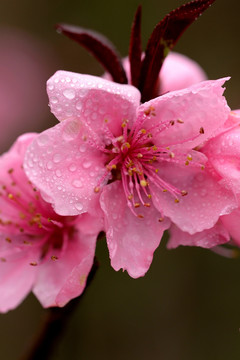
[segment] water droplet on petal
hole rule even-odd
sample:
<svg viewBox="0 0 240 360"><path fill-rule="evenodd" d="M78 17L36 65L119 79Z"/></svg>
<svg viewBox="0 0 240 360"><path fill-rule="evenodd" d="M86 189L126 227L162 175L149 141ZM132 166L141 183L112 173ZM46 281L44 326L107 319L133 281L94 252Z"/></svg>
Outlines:
<svg viewBox="0 0 240 360"><path fill-rule="evenodd" d="M75 172L77 168L78 167L74 164L72 164L69 166L69 170L72 172Z"/></svg>
<svg viewBox="0 0 240 360"><path fill-rule="evenodd" d="M53 164L50 160L47 164L47 169L50 170L53 168Z"/></svg>
<svg viewBox="0 0 240 360"><path fill-rule="evenodd" d="M82 186L82 181L78 179L74 179L76 180L73 180L72 185L77 188L83 187Z"/></svg>
<svg viewBox="0 0 240 360"><path fill-rule="evenodd" d="M81 211L83 209L83 205L81 203L77 203L76 202L75 207L78 211Z"/></svg>
<svg viewBox="0 0 240 360"><path fill-rule="evenodd" d="M58 99L56 97L52 97L51 99L50 97L50 102L54 104L58 103Z"/></svg>
<svg viewBox="0 0 240 360"><path fill-rule="evenodd" d="M55 163L59 163L61 160L61 155L59 154L55 154L53 157L54 164Z"/></svg>
<svg viewBox="0 0 240 360"><path fill-rule="evenodd" d="M81 110L82 108L82 102L80 101L79 100L76 104L76 108L77 110Z"/></svg>
<svg viewBox="0 0 240 360"><path fill-rule="evenodd" d="M83 168L87 169L91 167L92 163L89 161L84 161L82 165L83 167Z"/></svg>
<svg viewBox="0 0 240 360"><path fill-rule="evenodd" d="M83 153L86 151L86 145L85 144L81 144L79 148L79 151Z"/></svg>
<svg viewBox="0 0 240 360"><path fill-rule="evenodd" d="M62 175L61 171L59 169L57 170L56 171L56 175L57 177L61 177Z"/></svg>
<svg viewBox="0 0 240 360"><path fill-rule="evenodd" d="M74 98L75 96L75 90L73 89L65 89L63 92L63 94L66 98L70 100Z"/></svg>
<svg viewBox="0 0 240 360"><path fill-rule="evenodd" d="M49 141L49 139L48 135L44 134L40 134L37 138L37 141L38 145L42 146L46 145Z"/></svg>

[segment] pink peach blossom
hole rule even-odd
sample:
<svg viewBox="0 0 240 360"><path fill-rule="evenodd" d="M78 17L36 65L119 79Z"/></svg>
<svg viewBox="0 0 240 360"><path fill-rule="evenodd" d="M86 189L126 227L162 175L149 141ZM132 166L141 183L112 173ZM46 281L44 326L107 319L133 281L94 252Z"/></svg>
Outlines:
<svg viewBox="0 0 240 360"><path fill-rule="evenodd" d="M0 253L0 274L1 278L0 285L0 311L5 312L16 307L24 298L32 290L44 307L55 306L63 306L71 299L81 294L85 286L86 279L93 263L97 235L102 228L101 219L97 219L87 214L76 217L63 217L56 214L49 203L44 202L37 190L26 177L22 167L22 163L26 148L36 136L36 134L25 134L17 139L11 149L0 158L0 184L1 188L0 199L1 214L0 219L0 236L1 240Z"/></svg>
<svg viewBox="0 0 240 360"><path fill-rule="evenodd" d="M61 123L39 135L27 149L24 165L27 174L33 183L37 185L45 199L53 204L55 211L61 215L74 215L88 212L93 213L100 202L104 215L106 235L112 266L117 270L124 268L133 277L143 276L151 264L153 253L159 244L163 231L169 227L169 218L184 231L191 233L211 228L216 222L220 215L227 214L237 205L233 193L220 185L212 174L203 169L208 157L194 149L212 136L225 122L229 113L222 87L225 80L206 81L183 90L171 92L140 105L140 91L129 85L121 85L92 76L59 71L48 81L48 91L51 110Z"/></svg>
<svg viewBox="0 0 240 360"><path fill-rule="evenodd" d="M221 185L227 189L231 189L236 198L237 206L231 213L221 216L216 224L210 229L191 235L187 232L183 232L178 228L172 224L170 231L170 239L168 243L168 248L174 248L180 245L197 246L210 248L227 242L232 239L236 245L240 246L240 230L239 226L240 216L240 139L240 110L235 110L230 113L226 122L220 127L216 136L212 138L201 147L200 151L206 155L208 159L206 167L218 181Z"/></svg>
<svg viewBox="0 0 240 360"><path fill-rule="evenodd" d="M184 55L175 52L171 52L164 61L162 68L159 75L160 85L160 91L159 95L171 91L183 89L192 85L198 83L207 79L207 75L198 63ZM123 58L123 65L127 75L127 76L130 81L130 66L128 58ZM111 80L111 76L107 73L103 74L105 79Z"/></svg>

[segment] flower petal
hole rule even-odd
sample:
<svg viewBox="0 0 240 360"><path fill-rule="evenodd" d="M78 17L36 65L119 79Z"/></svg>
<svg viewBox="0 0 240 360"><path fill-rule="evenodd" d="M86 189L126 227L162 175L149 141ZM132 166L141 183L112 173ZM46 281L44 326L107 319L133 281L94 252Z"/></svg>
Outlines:
<svg viewBox="0 0 240 360"><path fill-rule="evenodd" d="M47 130L39 135L31 144L26 153L24 164L25 172L30 179L39 189L45 201L52 203L56 212L61 215L75 215L89 211L94 211L98 198L98 194L93 191L98 183L100 178L106 173L104 153L91 146L82 139L84 132L83 128L78 121L68 119L52 128Z"/></svg>
<svg viewBox="0 0 240 360"><path fill-rule="evenodd" d="M196 62L189 58L181 54L175 52L171 52L164 61L162 68L160 72L160 90L162 94L170 91L179 90L190 86L196 83L198 83L207 79L206 73L203 70Z"/></svg>
<svg viewBox="0 0 240 360"><path fill-rule="evenodd" d="M191 235L189 233L181 231L176 225L172 225L169 230L170 234L170 238L167 245L168 248L171 249L178 247L179 245L188 246L197 246L205 248L211 248L215 246L223 244L229 241L230 237L228 231L224 227L220 221L211 228Z"/></svg>
<svg viewBox="0 0 240 360"><path fill-rule="evenodd" d="M88 231L88 235L82 232L82 224L88 216L88 214L84 214L75 225L76 231L73 237L69 238L68 244L64 253L56 260L49 259L43 264L41 266L33 291L36 296L44 307L57 306L63 307L67 302L81 294L84 290L87 278L92 266L94 257L97 236L102 227L101 221L96 218L91 217L90 221L94 224L94 231Z"/></svg>
<svg viewBox="0 0 240 360"><path fill-rule="evenodd" d="M58 71L47 81L47 88L51 110L56 117L61 121L70 118L79 119L89 125L97 133L102 132L107 122L109 128L114 135L119 135L123 119L127 119L131 122L135 118L136 110L139 105L140 99L140 94L138 90L132 86L128 85L121 85L98 77L63 71Z"/></svg>
<svg viewBox="0 0 240 360"><path fill-rule="evenodd" d="M176 148L193 148L197 146L213 135L216 131L227 119L230 110L222 94L224 90L222 87L227 78L214 81L205 81L182 90L174 91L154 99L141 105L138 112L138 117L147 116L144 114L149 113L149 109L152 109L144 125L147 129L157 124L173 125L168 127L164 130L157 133L157 126L153 136L155 145L166 146L175 145Z"/></svg>
<svg viewBox="0 0 240 360"><path fill-rule="evenodd" d="M18 306L28 294L31 290L36 276L37 267L29 265L34 262L38 256L39 250L36 248L25 250L27 251L20 250L12 244L5 242L6 234L0 234L0 270L1 274L0 291L1 294L0 299L0 312L6 312Z"/></svg>
<svg viewBox="0 0 240 360"><path fill-rule="evenodd" d="M206 168L204 171L197 168L185 166L186 167L164 163L159 170L159 174L162 179L179 189L181 191L183 190L189 193L185 196L181 196L179 203L176 203L174 197L169 193L161 192L155 185L150 184L152 199L156 207L168 217L183 231L189 232L191 234L211 228L217 221L219 216L230 213L233 209L237 207L237 202L233 194L219 183L217 179L209 174Z"/></svg>
<svg viewBox="0 0 240 360"><path fill-rule="evenodd" d="M101 206L105 214L106 237L110 255L112 267L117 271L121 268L127 271L131 277L136 278L144 275L147 271L152 261L154 251L159 245L162 236L165 229L169 228L169 222L167 219L163 222L159 222L160 215L153 207L140 209L144 218L140 219L132 214L127 204L126 199L121 182L117 181L104 187L100 200Z"/></svg>
<svg viewBox="0 0 240 360"><path fill-rule="evenodd" d="M240 246L240 229L239 225L240 219L240 209L238 208L229 214L221 217L221 220L223 224L230 234L230 235L238 246Z"/></svg>

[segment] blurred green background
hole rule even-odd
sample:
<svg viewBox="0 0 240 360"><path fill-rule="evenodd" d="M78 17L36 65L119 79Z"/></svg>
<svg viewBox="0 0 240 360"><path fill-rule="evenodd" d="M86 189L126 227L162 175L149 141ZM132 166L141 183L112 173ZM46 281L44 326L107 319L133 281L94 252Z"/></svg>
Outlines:
<svg viewBox="0 0 240 360"><path fill-rule="evenodd" d="M97 256L101 264L96 276L79 308L71 320L61 341L52 357L53 360L106 359L129 359L198 360L238 360L240 356L240 288L239 283L240 261L223 258L209 251L196 248L181 248L170 251L165 249L166 239L156 251L152 266L144 278L133 280L126 273L116 272L110 267L106 245L103 241L98 244ZM42 75L32 85L28 77L19 85L19 92L28 86L42 98L30 118L22 117L18 124L7 129L6 118L1 119L2 128L0 133L6 134L1 142L1 151L5 151L19 134L25 131L40 131L56 123L48 108L45 87L46 80L58 69L101 75L103 70L89 54L75 43L56 33L53 25L59 22L71 23L94 29L103 33L111 39L123 56L127 54L131 22L138 4L138 0L124 0L117 2L108 0L96 1L90 0L86 1L62 0L55 1L0 0L0 37L7 29L32 44L34 51L28 55ZM215 4L185 33L175 49L199 62L212 80L229 75L233 78L228 82L226 94L229 104L233 108L240 108L240 90L239 43L240 33L239 18L240 2L233 0L217 0ZM41 321L44 311L31 294L16 310L0 316L0 339L1 359L16 360L27 349ZM145 44L154 26L166 13L182 4L184 1L168 0L142 0L143 10L142 37ZM16 106L10 93L11 107ZM1 50L0 61L0 69L3 50L0 43ZM26 50L20 46L20 53ZM20 55L16 55L17 64Z"/></svg>

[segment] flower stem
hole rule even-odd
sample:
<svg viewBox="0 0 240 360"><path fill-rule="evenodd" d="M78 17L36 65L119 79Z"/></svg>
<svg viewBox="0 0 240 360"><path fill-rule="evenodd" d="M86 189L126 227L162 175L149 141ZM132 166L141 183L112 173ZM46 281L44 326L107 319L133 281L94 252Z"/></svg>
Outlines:
<svg viewBox="0 0 240 360"><path fill-rule="evenodd" d="M84 292L78 297L70 301L66 306L62 308L54 307L48 309L42 324L40 331L37 333L29 351L19 360L45 360L49 359L56 345L67 326L66 326L71 314L73 314L79 303L82 300L83 296L86 292L86 290L92 281L99 266L98 262L95 257L92 268L89 274Z"/></svg>

